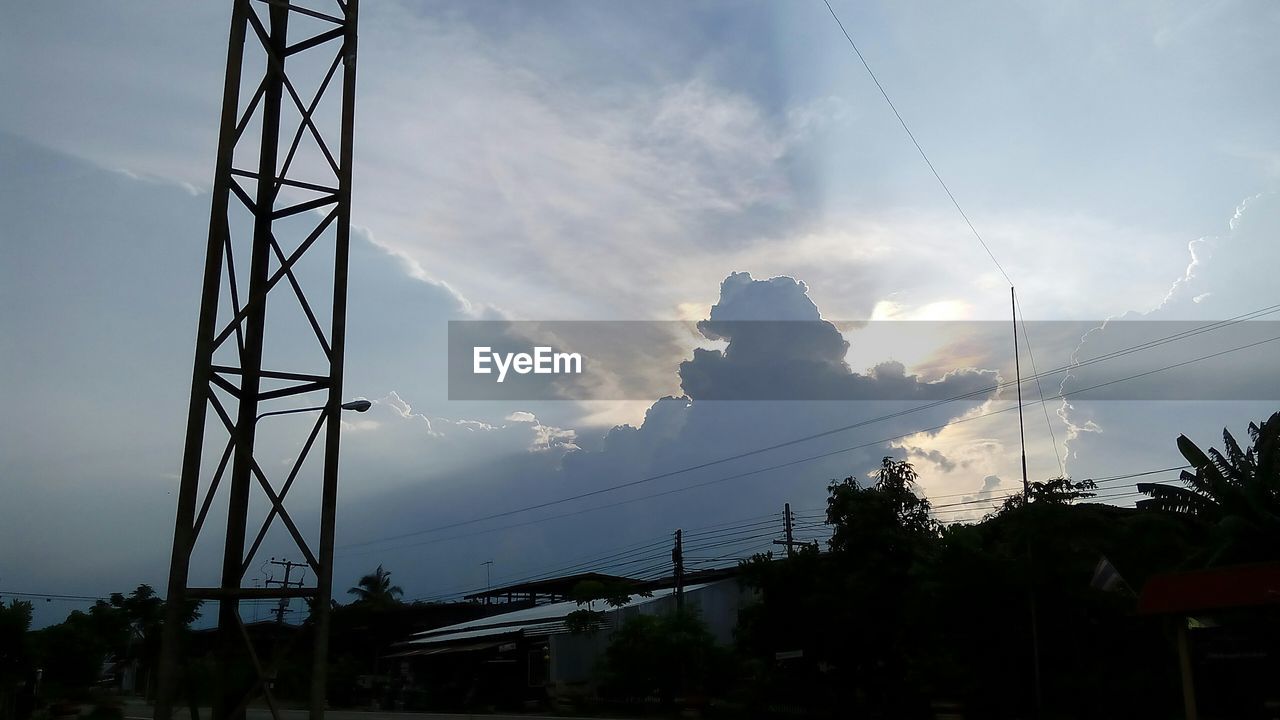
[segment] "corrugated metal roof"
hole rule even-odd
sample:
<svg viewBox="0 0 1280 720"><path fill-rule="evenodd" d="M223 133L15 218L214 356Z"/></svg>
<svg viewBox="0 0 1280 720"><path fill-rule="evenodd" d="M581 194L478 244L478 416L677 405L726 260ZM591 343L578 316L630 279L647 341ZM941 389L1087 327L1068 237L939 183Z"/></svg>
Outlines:
<svg viewBox="0 0 1280 720"><path fill-rule="evenodd" d="M572 631L564 620L558 620L550 622L524 626L523 631L524 635L531 637L555 635L568 633ZM611 628L614 624L607 619L598 623L596 627L603 628Z"/></svg>
<svg viewBox="0 0 1280 720"><path fill-rule="evenodd" d="M421 657L483 650L501 647L507 640L502 640L456 645L426 646L416 646L412 649L385 656L387 658Z"/></svg>
<svg viewBox="0 0 1280 720"><path fill-rule="evenodd" d="M499 598L506 594L539 593L550 593L566 597L578 583L592 580L613 584L635 587L644 585L643 581L627 577L594 572L584 572L572 575L548 578L502 586L466 595L463 599L474 599L488 597Z"/></svg>
<svg viewBox="0 0 1280 720"><path fill-rule="evenodd" d="M504 626L506 627L486 628L482 628L448 633L447 638L441 637L440 639L432 638L432 641L441 642L447 641L451 642L499 635L520 633L521 627L518 626ZM415 639L414 644L418 643Z"/></svg>
<svg viewBox="0 0 1280 720"><path fill-rule="evenodd" d="M519 632L526 634L555 634L567 632L563 620L570 613L583 608L577 602L569 601L532 607L417 633L405 645L427 645L452 642L483 636ZM637 607L658 601L673 594L673 589L654 590L650 597L633 596L628 603L617 608L603 608L608 611ZM685 592L689 593L708 586L708 584L686 586Z"/></svg>

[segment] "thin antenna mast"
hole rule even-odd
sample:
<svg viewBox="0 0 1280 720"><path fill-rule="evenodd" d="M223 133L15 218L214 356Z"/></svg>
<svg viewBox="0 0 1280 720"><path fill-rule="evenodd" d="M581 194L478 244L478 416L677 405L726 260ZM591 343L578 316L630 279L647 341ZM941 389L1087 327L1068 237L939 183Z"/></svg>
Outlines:
<svg viewBox="0 0 1280 720"><path fill-rule="evenodd" d="M1019 426L1021 450L1021 465L1023 484L1023 503L1025 508L1031 503L1026 455L1025 433L1023 421L1023 411L1017 326L1018 328L1015 289L1012 285L1010 289L1015 357L1015 372L1017 392ZM1043 701L1038 630L1038 615L1034 587L1028 586L1028 601L1031 627L1035 698L1038 717L1042 716ZM1027 544L1028 559L1031 559L1030 535Z"/></svg>
<svg viewBox="0 0 1280 720"><path fill-rule="evenodd" d="M1015 356L1015 371L1017 392L1019 425L1021 448L1021 464L1024 501L1030 502L1026 455L1025 432L1023 422L1023 405L1021 389L1020 363L1018 341L1016 303L1013 286L1010 287L1011 304L1013 315L1013 333Z"/></svg>

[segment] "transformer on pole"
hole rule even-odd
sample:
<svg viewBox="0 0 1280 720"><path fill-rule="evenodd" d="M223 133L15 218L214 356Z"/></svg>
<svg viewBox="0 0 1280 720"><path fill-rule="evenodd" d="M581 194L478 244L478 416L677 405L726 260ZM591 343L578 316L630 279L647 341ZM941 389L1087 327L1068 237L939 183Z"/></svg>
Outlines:
<svg viewBox="0 0 1280 720"><path fill-rule="evenodd" d="M312 720L323 719L334 548L347 289L358 0L234 0L192 381L171 562L155 719L169 720L187 682L189 665L183 648L182 615L193 601L217 602L219 660L214 673L213 720L241 718L250 702L261 696L279 718L271 687L279 659L255 647L240 615L240 602L302 597L310 600L313 629L310 707ZM286 474L277 462L259 462L254 452L259 421L301 401L320 406ZM245 588L245 575L272 530L288 536L316 582L306 587ZM202 532L222 541L220 581L192 584L193 551ZM309 485L319 492L319 525L295 522L284 502L291 489ZM300 332L315 339L307 352L279 339ZM226 509L225 532L205 521ZM266 519L249 524L251 505L263 511ZM314 455L322 458L318 473L305 461ZM292 320L267 311L292 308Z"/></svg>

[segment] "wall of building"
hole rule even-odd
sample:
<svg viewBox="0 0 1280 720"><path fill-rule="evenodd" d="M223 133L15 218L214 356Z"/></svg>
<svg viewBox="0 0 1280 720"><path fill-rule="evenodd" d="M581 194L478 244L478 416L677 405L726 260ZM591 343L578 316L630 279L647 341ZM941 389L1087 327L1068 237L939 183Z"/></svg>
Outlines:
<svg viewBox="0 0 1280 720"><path fill-rule="evenodd" d="M734 640L734 634L738 621L738 613L749 597L742 589L738 581L732 578L706 585L685 593L685 608L697 613L720 645L731 645ZM654 603L639 606L640 611L649 614L674 612L675 604L675 597L664 597ZM649 610L651 606L660 606L660 609Z"/></svg>
<svg viewBox="0 0 1280 720"><path fill-rule="evenodd" d="M553 685L572 684L587 684L594 676L597 664L603 656L609 642L610 633L606 629L590 635L582 634L563 634L553 635L549 637L551 659L550 680Z"/></svg>
<svg viewBox="0 0 1280 720"><path fill-rule="evenodd" d="M611 637L611 630L602 630L591 635L559 634L550 636L551 663L550 678L553 686L588 684L593 677L597 665L603 657ZM696 611L718 643L729 646L733 641L740 608L751 599L749 593L744 593L736 579L727 579L686 591L684 598L686 609ZM610 628L620 627L628 620L639 615L661 615L675 613L675 596L667 595L634 606L607 611Z"/></svg>

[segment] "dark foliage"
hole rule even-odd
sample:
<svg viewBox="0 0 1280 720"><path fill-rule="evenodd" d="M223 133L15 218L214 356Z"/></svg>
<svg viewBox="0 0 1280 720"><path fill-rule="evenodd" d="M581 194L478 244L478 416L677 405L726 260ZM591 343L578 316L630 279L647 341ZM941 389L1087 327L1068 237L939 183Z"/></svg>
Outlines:
<svg viewBox="0 0 1280 720"><path fill-rule="evenodd" d="M1178 448L1193 470L1180 473L1183 487L1146 483L1139 484L1138 489L1151 497L1138 504L1142 508L1189 516L1209 529L1212 536L1205 561L1211 564L1279 559L1280 555L1280 411L1261 424L1251 423L1248 429L1252 445L1244 452L1231 433L1223 429L1223 451L1212 448L1206 453L1184 435L1177 439Z"/></svg>
<svg viewBox="0 0 1280 720"><path fill-rule="evenodd" d="M636 702L654 698L663 706L670 706L679 698L703 697L723 689L729 659L726 650L718 646L702 621L693 612L682 611L663 615L639 615L628 620L613 634L606 652L601 693L606 698Z"/></svg>
<svg viewBox="0 0 1280 720"><path fill-rule="evenodd" d="M575 584L569 595L581 608L568 614L565 621L571 632L582 634L591 634L601 628L605 612L601 609L597 609L597 604L610 608L616 608L624 606L630 602L633 596L650 597L651 593L646 590L637 591L632 583L606 582L595 580L586 580Z"/></svg>
<svg viewBox="0 0 1280 720"><path fill-rule="evenodd" d="M1073 717L1176 711L1177 682L1169 646L1158 623L1135 618L1133 596L1095 591L1088 583L1099 557L1108 556L1136 584L1155 572L1177 567L1194 547L1196 528L1175 516L1080 502L1092 496L1093 484L1062 478L1031 484L1029 499L1019 495L981 523L943 527L931 518L929 502L915 493L916 474L908 463L886 458L870 486L849 478L829 485L830 552L805 551L782 561L765 554L743 563L741 579L760 599L741 616L738 646L748 661L744 696L748 706L840 717L932 717L937 706L953 705L981 717L1018 717L1035 706L1033 626L1039 643L1039 664L1046 707Z"/></svg>

